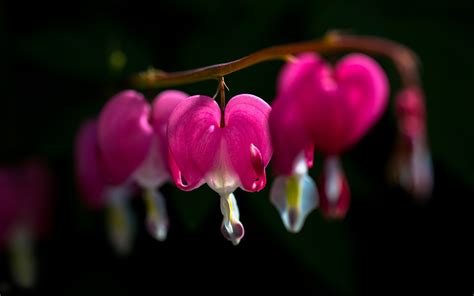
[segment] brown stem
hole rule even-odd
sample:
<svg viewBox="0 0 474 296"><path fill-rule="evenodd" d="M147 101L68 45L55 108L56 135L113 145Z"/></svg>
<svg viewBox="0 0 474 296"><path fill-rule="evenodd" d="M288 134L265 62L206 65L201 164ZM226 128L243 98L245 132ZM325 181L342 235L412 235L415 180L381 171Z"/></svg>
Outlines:
<svg viewBox="0 0 474 296"><path fill-rule="evenodd" d="M226 86L225 84L224 77L221 77L219 83L220 102L221 115L220 126L221 128L225 127L225 105L226 107L225 90Z"/></svg>
<svg viewBox="0 0 474 296"><path fill-rule="evenodd" d="M314 51L323 54L335 53L349 51L357 51L379 56L383 56L392 60L401 76L402 82L405 86L415 85L419 84L418 70L418 59L415 53L405 46L396 42L378 37L347 35L335 32L331 32L321 39L270 47L256 52L237 60L186 71L168 73L158 70L152 69L134 76L132 80L136 86L145 88L162 87L185 84L212 79L220 79L226 75L265 61L276 60L287 60L293 54L309 51Z"/></svg>

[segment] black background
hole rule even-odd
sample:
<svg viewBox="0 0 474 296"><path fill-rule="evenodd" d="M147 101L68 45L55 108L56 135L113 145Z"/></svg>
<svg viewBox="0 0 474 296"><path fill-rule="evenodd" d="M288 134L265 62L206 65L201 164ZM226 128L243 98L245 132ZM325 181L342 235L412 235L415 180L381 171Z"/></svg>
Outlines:
<svg viewBox="0 0 474 296"><path fill-rule="evenodd" d="M142 1L65 1L57 3L12 1L0 2L0 163L12 165L32 155L39 155L49 162L56 175L56 190L52 233L38 245L39 276L36 290L22 290L11 284L5 253L0 256L0 294L131 295L194 293L276 293L284 291L313 295L421 294L468 295L473 294L472 215L474 179L473 161L474 141L472 136L473 32L470 24L474 8L473 1L362 1L358 2L336 1L200 1L168 0L149 3ZM388 184L384 176L385 166L392 150L396 133L392 107L366 137L342 158L353 193L353 201L347 218L342 222L326 222L319 212L312 213L300 235L287 234L276 212L268 203L268 187L260 194L236 193L247 235L236 248L221 236L219 228L221 216L216 195L205 187L190 193L181 193L170 185L165 186L172 226L166 243L158 243L148 236L143 225L144 209L140 198L133 201L138 223L138 235L132 254L126 258L116 258L108 244L104 228L104 213L88 211L80 202L73 179L72 149L75 134L82 120L96 116L107 99L117 91L129 87L124 80L130 74L153 66L169 71L182 70L232 60L264 47L282 43L318 38L332 28L390 38L408 45L419 54L422 64L422 78L428 101L429 131L433 152L436 183L432 199L422 206L402 191ZM230 97L239 93L253 93L270 102L274 96L275 81L281 62L271 62L250 68L226 77ZM118 48L128 56L125 68L116 72L107 64L110 53ZM191 94L214 94L215 82L203 82L179 88ZM392 96L400 84L392 66L387 60L380 60L391 80ZM320 163L316 162L312 174L317 177ZM146 95L151 99L157 91L147 91Z"/></svg>

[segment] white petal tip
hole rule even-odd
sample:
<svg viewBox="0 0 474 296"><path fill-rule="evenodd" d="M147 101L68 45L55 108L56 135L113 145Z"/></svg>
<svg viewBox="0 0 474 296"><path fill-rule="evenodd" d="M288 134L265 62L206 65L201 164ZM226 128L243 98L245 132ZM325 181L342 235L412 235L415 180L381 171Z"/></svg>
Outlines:
<svg viewBox="0 0 474 296"><path fill-rule="evenodd" d="M149 189L145 192L145 196L144 196L147 208L147 227L148 231L152 237L161 242L166 240L169 226L169 222L167 213L166 204L164 198L159 191L153 189Z"/></svg>
<svg viewBox="0 0 474 296"><path fill-rule="evenodd" d="M279 176L274 182L271 191L271 202L276 207L279 212L284 225L287 230L292 233L296 233L300 232L305 222L306 216L318 206L318 197L316 187L314 181L307 175L294 175L287 177Z"/></svg>
<svg viewBox="0 0 474 296"><path fill-rule="evenodd" d="M159 221L157 222L153 220L147 223L148 225L148 231L152 237L161 242L166 240L168 231L168 223L164 223L163 221Z"/></svg>
<svg viewBox="0 0 474 296"><path fill-rule="evenodd" d="M223 235L227 240L231 241L234 246L238 245L243 237L245 233L244 227L240 221L235 221L231 223L226 225L224 221L221 226L221 231Z"/></svg>
<svg viewBox="0 0 474 296"><path fill-rule="evenodd" d="M223 215L223 220L221 226L221 231L224 237L228 240L232 242L234 246L239 244L245 233L244 227L240 221L240 215L237 203L235 198L232 193L228 195L222 195L220 204L221 206L221 211Z"/></svg>

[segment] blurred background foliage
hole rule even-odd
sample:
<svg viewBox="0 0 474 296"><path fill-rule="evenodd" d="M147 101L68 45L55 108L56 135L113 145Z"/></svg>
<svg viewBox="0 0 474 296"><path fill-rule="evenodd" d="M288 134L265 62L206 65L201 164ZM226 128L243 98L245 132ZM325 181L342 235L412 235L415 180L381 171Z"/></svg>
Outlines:
<svg viewBox="0 0 474 296"><path fill-rule="evenodd" d="M287 289L291 292L324 295L359 295L418 291L424 294L442 289L473 292L472 251L472 203L474 187L472 117L474 102L472 98L474 41L471 21L474 4L471 0L433 1L383 1L369 0L349 2L341 0L205 1L166 0L152 1L108 1L46 2L0 1L0 160L2 164L13 164L31 155L40 155L49 161L58 176L53 230L49 238L39 245L39 282L35 291L22 291L9 284L5 253L0 256L0 293L60 293L64 295L133 295L137 293L184 292L280 292ZM103 212L89 212L79 201L73 178L72 152L75 133L83 119L96 117L104 103L116 92L128 87L127 76L151 66L168 71L182 70L232 60L267 46L321 37L331 29L342 29L352 33L382 36L406 44L419 54L428 107L429 134L434 160L436 183L433 197L429 203L420 206L399 189L390 186L385 180L385 167L393 147L396 131L392 107L367 137L342 158L354 198L347 218L343 222L326 221L318 211L310 215L302 232L297 235L287 234L277 213L268 201L269 186L260 194L236 193L246 234L239 247L234 247L221 236L219 229L221 218L217 196L206 187L186 194L169 185L164 187L172 223L166 243L154 242L145 231L143 203L137 198L132 204L137 211L138 239L129 258L116 258L105 237ZM253 93L270 102L275 95L275 82L281 62L268 62L227 76L228 97L241 93ZM178 87L190 94L213 94L217 85L212 81ZM393 94L399 84L394 68L387 60L379 60L389 75ZM321 162L318 158L311 175L318 177ZM145 90L151 100L158 90Z"/></svg>

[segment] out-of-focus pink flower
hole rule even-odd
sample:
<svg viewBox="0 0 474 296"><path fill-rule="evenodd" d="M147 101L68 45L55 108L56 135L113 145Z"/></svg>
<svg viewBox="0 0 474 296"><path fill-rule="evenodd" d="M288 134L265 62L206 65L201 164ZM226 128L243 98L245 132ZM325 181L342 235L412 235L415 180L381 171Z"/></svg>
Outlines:
<svg viewBox="0 0 474 296"><path fill-rule="evenodd" d="M75 161L76 179L81 197L86 206L92 209L108 208L108 233L110 241L116 252L120 255L125 255L129 253L133 244L133 239L135 231L133 223L133 214L128 205L128 201L133 194L133 189L132 184L126 182L122 184L118 184L112 185L110 176L105 168L100 150L99 150L97 134L97 122L94 120L88 120L82 124L76 137L75 148Z"/></svg>
<svg viewBox="0 0 474 296"><path fill-rule="evenodd" d="M345 57L333 68L315 54L305 53L285 65L279 77L276 97L270 117L270 127L274 152L274 170L281 178L275 184L271 199L278 209L287 228L294 232L299 231L307 214L318 205L318 198L314 183L307 174L307 170L312 164L312 149L319 151L327 158L322 180L324 190L318 192L323 212L329 216L343 216L349 204L349 192L343 171L336 158L362 138L381 116L387 105L388 85L386 75L378 64L370 58L361 54L352 54ZM338 202L342 197L345 202Z"/></svg>
<svg viewBox="0 0 474 296"><path fill-rule="evenodd" d="M224 126L220 125L222 113L217 103L210 97L198 95L190 97L179 104L170 116L168 130L171 169L174 181L179 188L186 191L192 190L206 183L221 196L221 210L224 216L221 228L223 235L235 244L239 243L244 234L244 229L239 220L239 213L233 192L239 187L246 191L254 192L262 190L266 183L265 169L270 160L272 152L267 122L271 108L266 102L255 96L247 94L243 94L234 97L229 101L224 111Z"/></svg>
<svg viewBox="0 0 474 296"><path fill-rule="evenodd" d="M398 122L399 136L397 141L395 153L389 168L392 180L398 183L417 198L420 200L426 200L431 194L433 186L433 174L431 157L427 142L426 119L426 113L424 99L422 91L416 87L410 87L403 90L397 95L395 103Z"/></svg>
<svg viewBox="0 0 474 296"><path fill-rule="evenodd" d="M27 287L31 287L35 281L34 241L45 236L49 229L51 224L51 214L53 189L52 188L53 178L51 172L43 162L34 158L16 167L8 167L0 168L0 248L4 248L8 249L11 261L10 265L13 277L20 286Z"/></svg>
<svg viewBox="0 0 474 296"><path fill-rule="evenodd" d="M158 189L165 182L170 179L168 155L168 146L166 134L169 116L178 103L188 97L185 93L174 90L163 91L154 100L151 107L142 94L128 89L116 95L105 105L99 117L98 124L98 143L105 170L109 176L111 185L123 184L127 182L135 182L141 187L145 189L145 196L147 207L147 221L148 229L152 236L161 241L166 238L169 224L164 199Z"/></svg>

